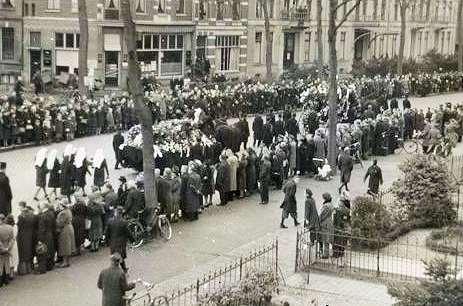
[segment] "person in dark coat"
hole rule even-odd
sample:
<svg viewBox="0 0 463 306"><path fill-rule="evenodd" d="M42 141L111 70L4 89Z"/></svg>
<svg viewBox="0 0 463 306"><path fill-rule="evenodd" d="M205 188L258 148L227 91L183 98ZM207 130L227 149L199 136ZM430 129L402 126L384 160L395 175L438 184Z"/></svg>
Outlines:
<svg viewBox="0 0 463 306"><path fill-rule="evenodd" d="M56 219L57 239L57 249L58 255L63 261L59 268L65 268L70 266L70 257L75 251L76 247L75 242L74 229L72 223L73 218L69 203L65 199L60 203L62 210L58 214Z"/></svg>
<svg viewBox="0 0 463 306"><path fill-rule="evenodd" d="M263 156L262 162L260 166L259 178L260 182L260 188L261 204L263 205L268 204L269 200L269 187L271 179L271 175L272 167L269 156L265 155L266 156Z"/></svg>
<svg viewBox="0 0 463 306"><path fill-rule="evenodd" d="M102 306L124 306L125 302L123 298L126 291L129 291L135 288L135 283L128 283L124 272L119 266L122 259L120 253L115 253L111 255L111 266L100 273L97 284L98 288L102 290Z"/></svg>
<svg viewBox="0 0 463 306"><path fill-rule="evenodd" d="M218 192L219 192L220 197L220 201L221 201L219 205L222 206L226 205L228 202L228 196L227 196L230 190L230 177L229 173L230 171L226 156L225 155L221 155L219 164L217 166L216 182L215 187Z"/></svg>
<svg viewBox="0 0 463 306"><path fill-rule="evenodd" d="M241 135L241 143L243 143L245 148L247 147L247 143L250 135L249 126L249 124L244 114L243 113L240 117L239 121L237 122L236 126L239 130Z"/></svg>
<svg viewBox="0 0 463 306"><path fill-rule="evenodd" d="M317 239L317 235L320 229L320 222L318 213L315 201L312 196L313 195L312 191L308 188L306 190L305 213L304 227L310 231L310 239L311 243L314 243Z"/></svg>
<svg viewBox="0 0 463 306"><path fill-rule="evenodd" d="M17 234L18 260L19 258L18 270L18 274L23 275L28 274L32 272L35 249L37 226L37 220L30 207L26 207L26 203L23 202L18 204L21 208L21 212L18 218L17 226L18 230Z"/></svg>
<svg viewBox="0 0 463 306"><path fill-rule="evenodd" d="M72 146L68 145L65 150L63 156L63 161L61 165L61 194L67 196L69 202L71 200L70 196L74 193L74 178L75 174L74 167L73 162L74 164L74 158L72 154L73 150Z"/></svg>
<svg viewBox="0 0 463 306"><path fill-rule="evenodd" d="M259 146L263 139L263 130L264 124L263 120L261 116L257 114L254 118L253 124L252 127L253 132L254 144L255 145Z"/></svg>
<svg viewBox="0 0 463 306"><path fill-rule="evenodd" d="M101 189L104 185L106 181L106 177L109 177L109 172L106 159L105 160L104 154L102 149L98 149L95 154L92 164L94 168L94 186L98 187L98 188L101 192Z"/></svg>
<svg viewBox="0 0 463 306"><path fill-rule="evenodd" d="M127 181L126 177L122 176L120 176L119 179L120 184L117 191L118 203L118 205L124 207L126 203L126 201L128 190L127 185Z"/></svg>
<svg viewBox="0 0 463 306"><path fill-rule="evenodd" d="M6 167L6 163L2 162L0 162L0 214L2 214L5 216L11 214L11 201L13 196L12 193L8 176L5 173Z"/></svg>
<svg viewBox="0 0 463 306"><path fill-rule="evenodd" d="M79 255L81 251L81 247L87 237L87 232L85 224L86 223L86 219L89 215L89 210L85 203L84 199L82 197L78 197L76 201L71 210L73 216L72 220L72 224L74 229L74 233L76 250L76 255Z"/></svg>
<svg viewBox="0 0 463 306"><path fill-rule="evenodd" d="M185 219L189 221L193 221L198 219L198 214L201 207L202 198L201 191L201 178L197 171L192 163L190 163L189 168L189 172L188 179L185 191L185 207L184 211Z"/></svg>
<svg viewBox="0 0 463 306"><path fill-rule="evenodd" d="M333 244L332 248L333 250L333 257L335 258L344 257L345 249L347 245L349 232L347 232L350 221L350 211L348 206L345 204L350 202L345 195L342 195L340 199L339 206L334 209L333 222L334 229Z"/></svg>
<svg viewBox="0 0 463 306"><path fill-rule="evenodd" d="M89 169L89 163L86 157L86 153L84 148L79 148L76 155L74 163L75 169L75 176L76 192L80 189L82 190L82 194L85 198L86 194L85 190L86 184L86 178L87 174L91 176L91 173Z"/></svg>
<svg viewBox="0 0 463 306"><path fill-rule="evenodd" d="M246 174L246 180L247 190L250 194L254 193L257 188L257 172L256 170L257 156L255 152L252 148L248 148L247 151L248 155L247 159Z"/></svg>
<svg viewBox="0 0 463 306"><path fill-rule="evenodd" d="M143 210L145 206L144 197L143 193L139 190L138 190L134 181L129 181L127 184L128 190L125 204L124 208L126 215L130 218L137 219L138 217L138 212Z"/></svg>
<svg viewBox="0 0 463 306"><path fill-rule="evenodd" d="M88 216L90 220L90 228L88 232L89 239L91 243L91 252L95 252L99 250L101 240L103 236L103 220L105 212L104 208L104 204L96 193L90 193L88 200L88 212L89 212Z"/></svg>
<svg viewBox="0 0 463 306"><path fill-rule="evenodd" d="M263 125L262 130L262 142L269 148L273 141L273 130L272 126L269 121L268 119L267 122Z"/></svg>
<svg viewBox="0 0 463 306"><path fill-rule="evenodd" d="M54 210L51 204L44 204L42 212L38 216L37 241L43 243L46 248L45 260L46 258L46 266L44 267L46 271L39 271L42 273L52 270L54 266L55 262L56 244L55 245L56 237L56 215Z"/></svg>
<svg viewBox="0 0 463 306"><path fill-rule="evenodd" d="M369 176L369 180L368 189L367 193L371 195L377 195L379 191L379 186L383 184L383 180L381 168L377 165L377 161L376 158L373 162L372 166L369 167L366 173L364 179L364 183Z"/></svg>
<svg viewBox="0 0 463 306"><path fill-rule="evenodd" d="M285 134L285 130L284 121L279 118L275 121L275 122L273 126L273 135L275 138L281 135L283 135Z"/></svg>
<svg viewBox="0 0 463 306"><path fill-rule="evenodd" d="M60 163L56 155L57 155L57 150L53 149L50 153L47 158L47 166L49 173L48 187L52 189L52 194L54 194L56 198L57 196L57 189L61 187L60 177L61 167Z"/></svg>
<svg viewBox="0 0 463 306"><path fill-rule="evenodd" d="M206 207L208 207L212 205L212 199L214 192L214 169L211 160L207 160L202 168L202 190L201 192L204 197L205 208Z"/></svg>
<svg viewBox="0 0 463 306"><path fill-rule="evenodd" d="M344 186L346 190L349 191L348 186L349 181L350 183L351 171L352 173L354 163L352 157L350 156L350 152L349 148L346 147L342 153L340 155L338 161L338 166L340 170L340 175L341 185L339 188L339 192L340 194L342 189Z"/></svg>
<svg viewBox="0 0 463 306"><path fill-rule="evenodd" d="M45 148L41 148L36 155L35 162L34 167L35 165L36 175L36 185L37 189L34 195L33 199L38 202L38 195L40 191L43 191L45 197L48 201L48 195L46 190L47 182L46 178L47 176L48 171L47 162L47 149Z"/></svg>
<svg viewBox="0 0 463 306"><path fill-rule="evenodd" d="M299 170L299 175L303 176L307 172L308 158L308 145L307 140L308 139L304 138L298 142L298 145L296 149L296 163L297 167L296 168L298 172Z"/></svg>
<svg viewBox="0 0 463 306"><path fill-rule="evenodd" d="M333 241L333 219L332 221L334 207L331 202L333 197L328 193L324 193L322 196L324 201L321 207L319 216L320 224L320 234L319 239L320 253L322 254L322 258L329 258L329 246Z"/></svg>
<svg viewBox="0 0 463 306"><path fill-rule="evenodd" d="M293 136L296 139L299 132L298 122L297 122L295 113L293 113L286 123L285 129L288 134Z"/></svg>
<svg viewBox="0 0 463 306"><path fill-rule="evenodd" d="M116 163L114 168L117 169L118 169L120 164L122 164L123 160L122 149L121 151L120 147L124 142L124 136L122 135L120 130L118 130L114 136L113 139L113 144L112 142L114 152L115 154Z"/></svg>
<svg viewBox="0 0 463 306"><path fill-rule="evenodd" d="M295 195L297 190L297 182L298 178L289 178L286 182L283 187L283 191L285 195L282 205L279 207L283 209L282 216L280 226L282 228L287 228L284 223L285 219L286 220L290 214L294 221L294 225L298 227L299 223L297 220L297 204Z"/></svg>
<svg viewBox="0 0 463 306"><path fill-rule="evenodd" d="M111 254L119 253L122 259L120 263L121 267L125 272L127 269L125 262L127 255L126 248L127 250L127 243L130 237L130 232L128 228L128 223L123 217L123 207L118 207L115 213L114 218L109 221L106 230L106 241L109 246Z"/></svg>

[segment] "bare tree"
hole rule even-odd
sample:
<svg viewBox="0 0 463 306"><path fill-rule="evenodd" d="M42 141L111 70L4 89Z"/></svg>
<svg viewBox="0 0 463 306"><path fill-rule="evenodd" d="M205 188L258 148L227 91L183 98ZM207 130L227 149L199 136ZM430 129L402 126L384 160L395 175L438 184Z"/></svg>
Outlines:
<svg viewBox="0 0 463 306"><path fill-rule="evenodd" d="M145 198L146 206L151 207L157 204L157 198L156 187L154 181L154 160L153 137L153 120L152 113L144 102L144 90L141 81L141 72L137 58L136 45L136 28L132 18L130 0L121 0L121 13L124 24L124 35L127 48L128 58L128 79L129 91L135 101L135 105L138 118L142 128L143 144L142 153L143 151L143 166L144 176Z"/></svg>
<svg viewBox="0 0 463 306"><path fill-rule="evenodd" d="M271 80L272 78L272 72L273 52L273 39L272 34L270 30L270 14L269 9L273 9L274 8L269 8L270 4L268 0L258 0L263 12L264 20L265 35L266 43L266 58L265 62L266 66L266 76L267 80Z"/></svg>
<svg viewBox="0 0 463 306"><path fill-rule="evenodd" d="M78 70L79 74L78 76L79 80L78 85L79 83L79 91L82 96L86 95L85 77L87 76L88 72L87 62L88 52L88 22L87 11L86 0L78 0L79 25L79 29L80 35L79 41Z"/></svg>
<svg viewBox="0 0 463 306"><path fill-rule="evenodd" d="M458 17L457 24L457 31L458 35L457 39L458 43L458 55L457 53L458 61L458 70L459 72L463 72L463 14L462 16L463 10L463 0L459 0L458 4L457 19Z"/></svg>
<svg viewBox="0 0 463 306"><path fill-rule="evenodd" d="M397 75L402 75L403 73L404 49L405 47L406 33L407 11L411 5L416 1L413 0L399 0L400 17L401 27L400 34L399 51L398 56L397 71Z"/></svg>
<svg viewBox="0 0 463 306"><path fill-rule="evenodd" d="M316 36L317 34L318 62L319 68L322 68L324 64L324 54L322 34L322 12L323 14L322 0L317 0L317 29Z"/></svg>
<svg viewBox="0 0 463 306"><path fill-rule="evenodd" d="M329 55L329 114L328 127L329 131L328 146L328 160L331 167L336 173L336 163L338 152L336 135L337 121L337 106L338 100L337 93L338 83L337 74L338 66L336 46L337 37L337 33L340 27L346 22L348 18L360 4L362 0L345 0L341 2L337 0L329 0L329 24L328 33ZM348 3L352 3L352 6L341 19L337 24L337 13L340 8Z"/></svg>

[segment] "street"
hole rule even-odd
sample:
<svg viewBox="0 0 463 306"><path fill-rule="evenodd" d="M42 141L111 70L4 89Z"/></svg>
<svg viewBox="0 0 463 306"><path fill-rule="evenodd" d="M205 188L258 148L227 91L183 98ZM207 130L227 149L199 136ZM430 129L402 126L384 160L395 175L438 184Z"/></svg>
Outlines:
<svg viewBox="0 0 463 306"><path fill-rule="evenodd" d="M128 254L129 279L141 278L154 283L160 283L161 288L168 289L187 284L201 273L214 268L259 245L278 237L281 249L280 263L284 273L294 270L294 250L296 230L287 219L288 229L279 229L281 211L279 207L283 198L283 192L271 192L269 205L265 206L258 205L259 199L258 193L243 200L237 200L224 207L211 207L200 216L199 221L190 223L180 222L173 225L173 238L170 242L154 241ZM101 294L95 285L100 271L109 265L109 249L104 249L97 253L86 253L82 256L71 258L71 267L66 269L56 269L44 275L31 275L19 277L6 287L0 289L0 304L6 306L28 305L45 306L61 306L100 305ZM13 192L13 211L16 216L18 212L17 205L18 201L24 200L36 207L32 199L35 188L35 171L33 167L34 156L40 147L32 147L0 154L0 160L7 163L7 174L10 179ZM120 175L134 175L131 169L114 170L114 155L112 151L112 135L103 135L76 140L71 143L76 147L84 146L90 158L99 147L104 149L110 168L111 180L117 188L117 180ZM338 199L337 189L339 182L339 176L328 182L322 182L304 178L300 180L297 193L299 220L303 219L305 187L310 187L314 193L314 198L320 206L322 193L331 192L334 204ZM384 188L388 187L398 176L397 164L409 155L405 153L378 158L378 162L383 171ZM458 103L463 101L463 93L412 99L412 108L434 108L443 103L449 102ZM351 198L364 193L367 187L363 182L363 177L372 160L364 162L364 170L357 164L352 174L351 187ZM48 145L49 149L55 148L62 152L67 143ZM460 155L463 149L460 143L455 153Z"/></svg>

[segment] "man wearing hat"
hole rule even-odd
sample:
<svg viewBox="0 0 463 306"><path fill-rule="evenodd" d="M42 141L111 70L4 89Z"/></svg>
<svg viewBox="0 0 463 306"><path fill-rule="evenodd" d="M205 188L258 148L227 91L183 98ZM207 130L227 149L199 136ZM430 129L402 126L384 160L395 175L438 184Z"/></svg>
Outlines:
<svg viewBox="0 0 463 306"><path fill-rule="evenodd" d="M14 241L14 234L13 227L5 223L5 215L0 213L0 287L8 284L10 276L10 255L13 247Z"/></svg>
<svg viewBox="0 0 463 306"><path fill-rule="evenodd" d="M314 242L317 238L316 239L317 232L321 231L320 230L320 222L318 212L317 210L315 201L312 196L313 195L312 191L308 188L306 190L305 212L305 216L304 227L308 229L310 232L310 239L311 243L315 243Z"/></svg>
<svg viewBox="0 0 463 306"><path fill-rule="evenodd" d="M127 189L127 180L124 176L120 176L119 179L120 184L117 193L118 201L118 205L121 206L125 206L126 199L128 190Z"/></svg>
<svg viewBox="0 0 463 306"><path fill-rule="evenodd" d="M114 217L108 222L106 230L106 239L109 246L111 254L120 254L121 258L120 264L122 269L127 272L127 268L125 264L127 242L130 236L130 233L128 229L128 223L123 217L123 208L119 206L116 209Z"/></svg>
<svg viewBox="0 0 463 306"><path fill-rule="evenodd" d="M123 297L126 291L129 291L135 288L135 283L127 281L126 275L123 271L119 266L122 259L121 255L119 253L115 253L110 256L111 264L109 268L105 269L100 273L97 284L98 288L102 290L102 306L121 306L125 305Z"/></svg>
<svg viewBox="0 0 463 306"><path fill-rule="evenodd" d="M115 155L116 160L115 169L118 169L120 164L122 163L122 150L121 152L120 147L124 142L124 137L121 133L120 129L118 129L118 130L114 136L113 139L113 148Z"/></svg>
<svg viewBox="0 0 463 306"><path fill-rule="evenodd" d="M322 197L324 201L321 208L319 217L320 221L320 253L322 254L322 258L329 258L329 246L333 240L333 229L334 231L333 222L333 212L334 208L332 204L332 196L328 193L323 193Z"/></svg>
<svg viewBox="0 0 463 306"><path fill-rule="evenodd" d="M7 175L5 173L6 167L6 163L4 162L0 162L0 214L2 214L5 216L11 214L11 206L12 194L9 179Z"/></svg>

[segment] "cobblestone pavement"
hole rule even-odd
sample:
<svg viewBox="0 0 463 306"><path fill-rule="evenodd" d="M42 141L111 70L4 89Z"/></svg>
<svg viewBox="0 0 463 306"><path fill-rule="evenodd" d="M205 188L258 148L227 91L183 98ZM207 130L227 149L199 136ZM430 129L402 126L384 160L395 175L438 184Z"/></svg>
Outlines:
<svg viewBox="0 0 463 306"><path fill-rule="evenodd" d="M236 201L223 208L213 207L201 215L199 222L189 223L180 222L174 225L173 239L167 243L156 241L142 247L128 254L128 265L130 269L130 278L142 278L155 283L159 283L164 288L174 288L224 263L277 236L280 243L280 263L285 274L289 276L294 268L295 227L284 230L278 229L281 212L279 208L283 196L282 192L272 192L269 206L258 206L259 198L257 194L244 200ZM109 250L105 249L97 253L89 253L73 259L71 267L67 269L57 269L44 275L31 275L19 278L11 283L8 287L0 289L0 305L5 306L34 305L61 306L100 305L100 293L96 286L96 282L99 271L108 265ZM20 200L31 201L34 188L35 174L32 166L35 153L39 148L28 148L17 151L0 153L0 160L8 163L7 172L11 180L15 204ZM317 204L321 204L321 193L330 191L337 202L338 177L329 182L321 182L306 178L300 180L297 197L299 213L303 213L304 190L309 185L313 191ZM330 282L321 275L318 281L314 273L311 282L320 285L313 290L321 290L326 296L328 291L335 295L342 296L348 291L357 292L362 283L351 282L333 277L332 286L322 287ZM84 146L92 156L98 147L104 147L110 166L114 163L111 142L111 134L76 140L72 143L77 147ZM403 154L377 158L383 170L386 188L395 179L398 173L396 165L408 155ZM453 101L459 102L463 100L463 93L412 100L413 105L427 106ZM352 196L363 194L367 188L362 182L365 170L356 165L352 177ZM130 170L111 170L111 177L115 181L119 175L130 175L134 173ZM49 146L62 151L67 143L61 143ZM344 284L346 289L338 288L337 283ZM461 153L463 149L460 145L457 150ZM362 295L367 290L359 290ZM385 291L384 286L377 289ZM333 303L329 305L348 305ZM389 299L382 305L388 305Z"/></svg>

